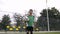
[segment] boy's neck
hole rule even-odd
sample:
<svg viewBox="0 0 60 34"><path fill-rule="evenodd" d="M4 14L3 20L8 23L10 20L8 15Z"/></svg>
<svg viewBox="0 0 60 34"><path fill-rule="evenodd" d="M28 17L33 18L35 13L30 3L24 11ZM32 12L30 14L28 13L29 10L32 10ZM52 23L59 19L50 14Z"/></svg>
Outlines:
<svg viewBox="0 0 60 34"><path fill-rule="evenodd" d="M29 16L32 16L32 13L30 13Z"/></svg>

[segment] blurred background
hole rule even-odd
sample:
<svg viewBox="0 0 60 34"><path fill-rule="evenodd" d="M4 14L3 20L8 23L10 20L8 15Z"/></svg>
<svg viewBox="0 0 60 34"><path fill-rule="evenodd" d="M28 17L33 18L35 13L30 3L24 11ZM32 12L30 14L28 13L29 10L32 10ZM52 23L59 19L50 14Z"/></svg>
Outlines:
<svg viewBox="0 0 60 34"><path fill-rule="evenodd" d="M59 6L60 0L0 0L0 31L21 31L19 32L25 31L26 25L25 20L24 19L26 18L24 18L26 14L28 14L29 9L33 9L33 12L36 17L34 25L34 31L60 31L60 4Z"/></svg>

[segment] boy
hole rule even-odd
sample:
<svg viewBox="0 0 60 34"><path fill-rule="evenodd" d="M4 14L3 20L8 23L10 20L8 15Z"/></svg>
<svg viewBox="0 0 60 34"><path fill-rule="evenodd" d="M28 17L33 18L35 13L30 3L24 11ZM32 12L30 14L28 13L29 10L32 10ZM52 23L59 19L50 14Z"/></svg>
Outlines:
<svg viewBox="0 0 60 34"><path fill-rule="evenodd" d="M33 30L34 20L34 16L31 14L33 14L33 10L31 9L30 8L29 12L28 16L27 16L29 20L28 20L26 29L27 33L28 34L29 34L30 31L30 34L33 34Z"/></svg>

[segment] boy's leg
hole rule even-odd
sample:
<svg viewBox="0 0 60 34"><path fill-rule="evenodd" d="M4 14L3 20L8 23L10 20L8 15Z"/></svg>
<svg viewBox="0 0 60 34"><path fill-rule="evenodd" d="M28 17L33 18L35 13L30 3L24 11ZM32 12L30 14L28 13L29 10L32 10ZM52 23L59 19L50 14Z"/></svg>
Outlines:
<svg viewBox="0 0 60 34"><path fill-rule="evenodd" d="M31 27L30 34L33 34L33 27Z"/></svg>
<svg viewBox="0 0 60 34"><path fill-rule="evenodd" d="M27 34L29 34L29 31L27 31Z"/></svg>
<svg viewBox="0 0 60 34"><path fill-rule="evenodd" d="M33 34L33 31L30 31L30 34Z"/></svg>
<svg viewBox="0 0 60 34"><path fill-rule="evenodd" d="M27 27L26 30L27 33L25 34L29 34L29 27Z"/></svg>

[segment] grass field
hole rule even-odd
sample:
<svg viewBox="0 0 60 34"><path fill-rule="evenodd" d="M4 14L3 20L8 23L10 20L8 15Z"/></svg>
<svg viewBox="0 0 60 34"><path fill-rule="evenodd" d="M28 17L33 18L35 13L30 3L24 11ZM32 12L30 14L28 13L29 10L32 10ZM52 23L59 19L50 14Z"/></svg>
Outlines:
<svg viewBox="0 0 60 34"><path fill-rule="evenodd" d="M50 32L48 33L33 33L36 34L60 34L60 32Z"/></svg>
<svg viewBox="0 0 60 34"><path fill-rule="evenodd" d="M41 31L43 32L35 32L32 34L60 34L60 32L47 32ZM26 34L26 32L0 32L0 34Z"/></svg>

